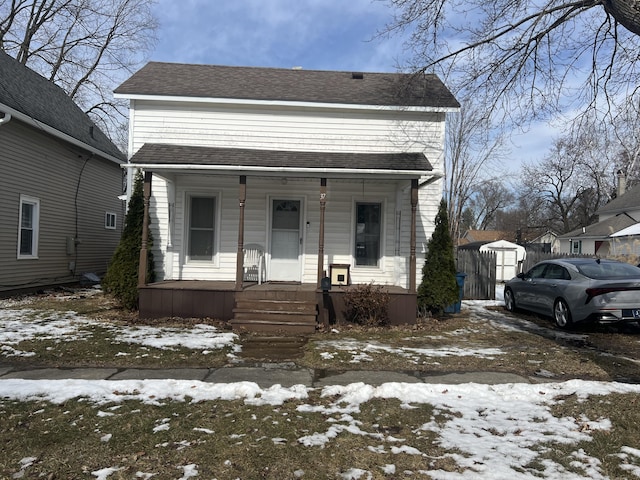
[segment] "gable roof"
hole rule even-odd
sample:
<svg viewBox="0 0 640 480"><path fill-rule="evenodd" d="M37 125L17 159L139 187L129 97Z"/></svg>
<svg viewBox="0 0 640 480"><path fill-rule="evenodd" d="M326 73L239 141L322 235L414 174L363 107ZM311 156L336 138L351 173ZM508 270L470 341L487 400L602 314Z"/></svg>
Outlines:
<svg viewBox="0 0 640 480"><path fill-rule="evenodd" d="M93 151L121 164L127 158L74 102L62 89L0 50L0 110L5 111L24 121L41 128L45 126L54 130L49 132L67 141L71 139L75 140L77 145Z"/></svg>
<svg viewBox="0 0 640 480"><path fill-rule="evenodd" d="M435 74L373 73L246 67L150 62L114 90L116 94L125 97L139 95L233 99L265 101L304 102L338 104L414 107L430 107L441 110L458 109L460 104Z"/></svg>
<svg viewBox="0 0 640 480"><path fill-rule="evenodd" d="M279 175L292 174L303 172L307 174L314 173L321 175L332 173L341 176L357 171L359 175L369 172L373 174L385 173L397 176L419 176L433 169L423 153L366 153L287 151L227 148L161 144L144 144L130 160L131 164L156 171L165 170L195 169L225 171Z"/></svg>
<svg viewBox="0 0 640 480"><path fill-rule="evenodd" d="M628 190L622 195L614 199L599 209L597 213L600 215L603 214L612 214L619 213L631 210L640 210L640 186L637 186Z"/></svg>
<svg viewBox="0 0 640 480"><path fill-rule="evenodd" d="M466 239L470 243L481 242L485 243L494 242L500 240L515 241L515 235L511 232L506 231L490 230L467 230L462 238Z"/></svg>
<svg viewBox="0 0 640 480"><path fill-rule="evenodd" d="M637 223L637 221L625 214L618 214L600 222L581 228L576 229L560 236L558 238L567 239L594 238L606 238L628 227Z"/></svg>

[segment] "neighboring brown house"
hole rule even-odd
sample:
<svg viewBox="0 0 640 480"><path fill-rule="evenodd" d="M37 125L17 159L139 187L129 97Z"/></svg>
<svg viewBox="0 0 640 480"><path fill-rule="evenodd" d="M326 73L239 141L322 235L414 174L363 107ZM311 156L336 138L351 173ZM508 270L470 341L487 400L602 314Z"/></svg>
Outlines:
<svg viewBox="0 0 640 480"><path fill-rule="evenodd" d="M123 202L117 198L123 192L121 164L127 159L63 90L0 51L0 163L2 170L0 177L0 296L22 290L77 281L82 273L103 273L119 240L123 218Z"/></svg>
<svg viewBox="0 0 640 480"><path fill-rule="evenodd" d="M469 243L477 243L475 242L488 243L500 240L505 240L511 242L516 242L516 236L513 232L493 230L467 230L461 238L459 244L461 245Z"/></svg>

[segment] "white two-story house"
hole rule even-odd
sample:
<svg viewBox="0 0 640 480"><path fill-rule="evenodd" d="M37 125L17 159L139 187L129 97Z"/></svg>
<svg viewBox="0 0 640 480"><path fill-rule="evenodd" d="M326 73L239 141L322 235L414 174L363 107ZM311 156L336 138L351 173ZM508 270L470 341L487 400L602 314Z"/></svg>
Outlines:
<svg viewBox="0 0 640 480"><path fill-rule="evenodd" d="M420 281L424 246L430 237L442 192L445 116L459 108L457 100L435 75L349 72L175 64L151 62L116 89L116 97L130 100L129 170L144 170L157 283L140 286L140 315L145 317L178 316L209 316L231 321L234 326L276 328L286 321L267 318L267 310L240 306L243 297L260 290L275 298L296 302L295 292L307 291L314 310L322 285L332 301L331 321L340 320L343 313L339 296L351 285L371 283L384 286L393 294L390 309L391 322L415 322L416 283Z"/></svg>

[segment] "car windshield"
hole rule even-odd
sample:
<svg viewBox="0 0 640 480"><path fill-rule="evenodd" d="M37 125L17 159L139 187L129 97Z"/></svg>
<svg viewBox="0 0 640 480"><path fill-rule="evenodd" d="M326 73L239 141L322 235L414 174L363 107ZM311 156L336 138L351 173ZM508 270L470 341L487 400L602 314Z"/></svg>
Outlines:
<svg viewBox="0 0 640 480"><path fill-rule="evenodd" d="M631 278L640 279L640 268L626 263L617 263L599 262L601 263L595 262L579 265L577 265L578 270L584 275L593 279L629 279Z"/></svg>

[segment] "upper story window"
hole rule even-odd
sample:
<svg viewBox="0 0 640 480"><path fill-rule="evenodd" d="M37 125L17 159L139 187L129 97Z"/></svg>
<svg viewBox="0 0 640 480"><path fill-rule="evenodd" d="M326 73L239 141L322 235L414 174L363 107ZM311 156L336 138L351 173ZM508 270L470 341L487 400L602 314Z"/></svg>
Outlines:
<svg viewBox="0 0 640 480"><path fill-rule="evenodd" d="M355 244L355 262L356 266L377 266L379 262L381 250L381 221L382 207L381 203L363 203L357 202L356 207Z"/></svg>
<svg viewBox="0 0 640 480"><path fill-rule="evenodd" d="M212 196L190 196L188 199L189 212L188 235L188 247L187 256L189 260L202 261L213 261L215 254L216 197Z"/></svg>
<svg viewBox="0 0 640 480"><path fill-rule="evenodd" d="M37 258L38 254L39 221L40 207L40 200L36 198L22 195L20 197L19 223L18 234L18 248L17 259Z"/></svg>
<svg viewBox="0 0 640 480"><path fill-rule="evenodd" d="M114 213L110 212L106 212L105 215L105 229L116 229L117 219L117 215Z"/></svg>

